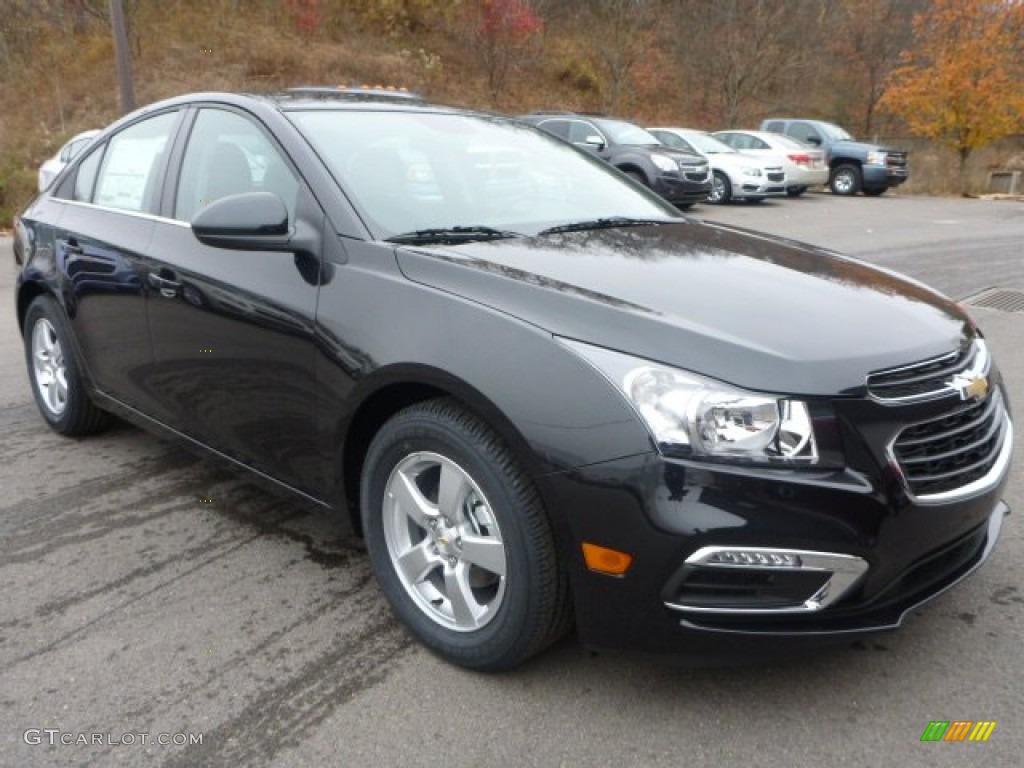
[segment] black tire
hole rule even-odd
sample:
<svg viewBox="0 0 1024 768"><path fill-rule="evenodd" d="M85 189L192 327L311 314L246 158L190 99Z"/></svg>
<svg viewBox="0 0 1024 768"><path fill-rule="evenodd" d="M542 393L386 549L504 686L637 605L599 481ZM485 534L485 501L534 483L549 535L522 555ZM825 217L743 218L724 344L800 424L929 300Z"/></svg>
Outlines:
<svg viewBox="0 0 1024 768"><path fill-rule="evenodd" d="M427 648L453 664L481 671L497 672L513 668L553 643L569 629L571 619L567 573L557 554L553 533L537 492L513 454L496 433L454 401L446 398L418 403L399 412L380 429L367 452L361 479L361 511L364 534L374 573L395 614ZM473 557L462 551L463 539L475 535L478 540L496 535L502 550L504 576L474 566ZM474 621L457 629L460 617L450 596L460 567L465 575L463 594L473 599L473 609L483 608L480 627ZM450 520L440 499L441 476L451 471L462 483ZM410 568L417 576L400 571L401 556L415 549L424 553ZM419 523L405 512L426 509L435 504L433 518L421 513ZM437 460L448 462L418 473L417 467ZM476 603L477 593L491 596L488 606ZM403 498L402 489L414 489ZM396 541L406 535L409 542Z"/></svg>
<svg viewBox="0 0 1024 768"><path fill-rule="evenodd" d="M713 171L712 188L707 201L712 204L728 204L732 198L731 183L728 177L721 171Z"/></svg>
<svg viewBox="0 0 1024 768"><path fill-rule="evenodd" d="M798 197L802 195L807 191L808 187L804 186L793 187L787 188L786 192L787 196L792 197Z"/></svg>
<svg viewBox="0 0 1024 768"><path fill-rule="evenodd" d="M24 347L31 388L41 414L52 429L65 436L75 437L98 433L109 424L110 416L97 407L90 398L71 339L68 323L62 310L51 296L39 296L30 304L25 317ZM65 385L55 390L45 382L59 380L59 376L63 376ZM37 366L37 356L34 352L34 343L39 345ZM43 352L47 344L51 345L49 354ZM48 399L44 391L54 395Z"/></svg>
<svg viewBox="0 0 1024 768"><path fill-rule="evenodd" d="M861 170L857 165L849 164L844 164L838 166L833 169L830 176L829 185L833 194L843 196L854 196L861 190L862 184L862 175Z"/></svg>
<svg viewBox="0 0 1024 768"><path fill-rule="evenodd" d="M865 195L874 197L883 195L884 193L888 191L888 187L873 187L871 188L865 188L862 190Z"/></svg>
<svg viewBox="0 0 1024 768"><path fill-rule="evenodd" d="M683 211L691 209L695 204L691 202L686 203L675 203L675 207Z"/></svg>

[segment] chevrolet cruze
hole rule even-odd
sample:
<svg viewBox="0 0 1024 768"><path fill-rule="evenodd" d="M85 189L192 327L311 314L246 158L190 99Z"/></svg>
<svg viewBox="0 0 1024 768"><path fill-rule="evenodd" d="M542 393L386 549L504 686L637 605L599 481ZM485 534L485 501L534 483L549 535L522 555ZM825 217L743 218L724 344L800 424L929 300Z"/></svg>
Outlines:
<svg viewBox="0 0 1024 768"><path fill-rule="evenodd" d="M584 645L702 660L788 652L799 644L896 627L911 610L973 572L993 551L1007 508L1000 499L1010 467L1011 418L1002 380L981 332L956 304L918 283L812 247L693 220L589 154L514 119L436 106L398 95L300 90L272 96L198 94L152 104L107 128L20 216L14 246L23 263L15 289L31 387L43 418L58 433L76 437L102 429L112 414L173 437L349 517L364 536L376 578L393 611L420 641L450 662L481 670L510 669L575 627Z"/></svg>

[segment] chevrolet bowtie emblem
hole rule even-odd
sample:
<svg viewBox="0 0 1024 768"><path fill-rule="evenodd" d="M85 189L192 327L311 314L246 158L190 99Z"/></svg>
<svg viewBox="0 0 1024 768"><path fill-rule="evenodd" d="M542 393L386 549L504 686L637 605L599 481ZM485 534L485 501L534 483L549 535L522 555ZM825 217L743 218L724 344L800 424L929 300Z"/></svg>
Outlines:
<svg viewBox="0 0 1024 768"><path fill-rule="evenodd" d="M989 388L989 383L987 378L983 375L958 374L950 380L949 385L951 388L958 392L962 400L976 399L981 400L987 395Z"/></svg>

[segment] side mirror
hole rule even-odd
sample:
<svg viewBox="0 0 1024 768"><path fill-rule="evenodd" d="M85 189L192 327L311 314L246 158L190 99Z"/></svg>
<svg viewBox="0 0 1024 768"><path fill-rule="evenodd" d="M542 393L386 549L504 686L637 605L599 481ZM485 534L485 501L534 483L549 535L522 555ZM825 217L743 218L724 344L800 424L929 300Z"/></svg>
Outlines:
<svg viewBox="0 0 1024 768"><path fill-rule="evenodd" d="M588 135L580 145L587 149L599 150L604 149L605 143L599 135Z"/></svg>
<svg viewBox="0 0 1024 768"><path fill-rule="evenodd" d="M822 144L822 139L817 135L810 135L805 139L808 144L820 147Z"/></svg>
<svg viewBox="0 0 1024 768"><path fill-rule="evenodd" d="M228 196L210 203L197 212L191 222L191 228L196 238L205 245L219 248L256 251L292 251L287 208L281 199L273 193L262 191Z"/></svg>

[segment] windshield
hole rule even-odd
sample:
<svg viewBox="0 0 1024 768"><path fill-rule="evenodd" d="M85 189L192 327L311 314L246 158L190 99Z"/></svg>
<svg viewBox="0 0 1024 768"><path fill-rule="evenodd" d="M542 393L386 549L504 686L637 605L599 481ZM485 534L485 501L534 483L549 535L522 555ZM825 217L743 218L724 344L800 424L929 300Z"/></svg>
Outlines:
<svg viewBox="0 0 1024 768"><path fill-rule="evenodd" d="M636 125L623 121L617 120L601 119L594 121L610 139L612 143L636 146L655 146L660 144L659 140L646 130Z"/></svg>
<svg viewBox="0 0 1024 768"><path fill-rule="evenodd" d="M735 153L736 150L715 137L708 134L700 133L685 133L685 138L699 151L706 154Z"/></svg>
<svg viewBox="0 0 1024 768"><path fill-rule="evenodd" d="M652 194L635 188L602 161L528 125L504 118L446 113L320 110L287 112L312 145L361 214L370 231L379 239L431 229L482 228L529 235L570 222L614 217L661 220L681 217L674 208Z"/></svg>
<svg viewBox="0 0 1024 768"><path fill-rule="evenodd" d="M822 131L830 141L855 140L848 132L836 125L827 122L823 122L818 124Z"/></svg>

